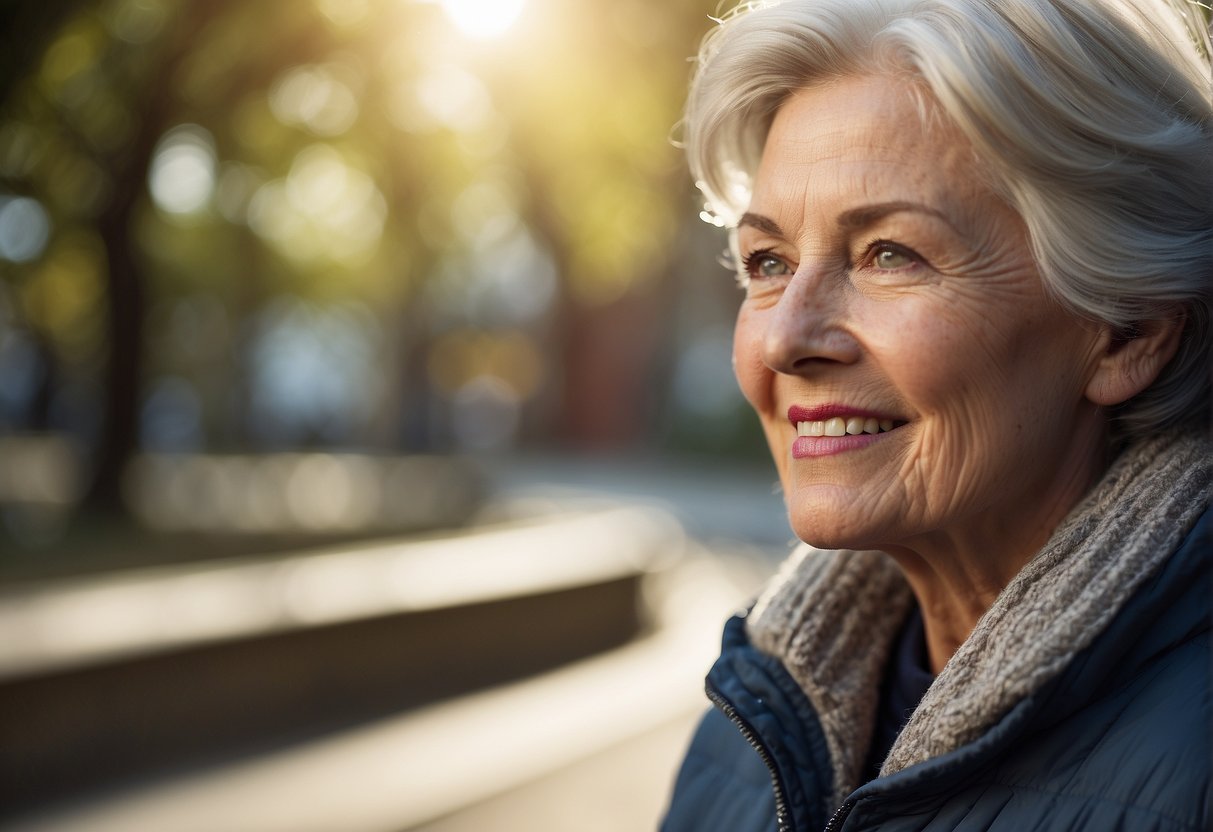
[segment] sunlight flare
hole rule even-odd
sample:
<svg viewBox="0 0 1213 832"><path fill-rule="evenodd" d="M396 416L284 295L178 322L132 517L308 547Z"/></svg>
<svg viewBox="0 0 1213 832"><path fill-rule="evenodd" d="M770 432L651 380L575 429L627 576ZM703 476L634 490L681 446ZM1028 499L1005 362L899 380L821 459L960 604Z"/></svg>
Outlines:
<svg viewBox="0 0 1213 832"><path fill-rule="evenodd" d="M458 29L467 36L479 39L487 39L497 37L505 33L514 23L522 12L526 0L440 0L441 5L448 16Z"/></svg>

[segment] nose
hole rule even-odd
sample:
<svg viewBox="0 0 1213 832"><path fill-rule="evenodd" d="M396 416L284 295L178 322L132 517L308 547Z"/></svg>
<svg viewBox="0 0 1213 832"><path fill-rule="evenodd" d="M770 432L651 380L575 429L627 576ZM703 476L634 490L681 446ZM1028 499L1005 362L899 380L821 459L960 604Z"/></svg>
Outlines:
<svg viewBox="0 0 1213 832"><path fill-rule="evenodd" d="M833 364L851 364L859 359L861 351L859 343L848 326L846 289L834 276L827 273L809 271L802 262L801 269L794 275L773 307L769 308L762 343L763 361L774 371L786 374L802 374Z"/></svg>

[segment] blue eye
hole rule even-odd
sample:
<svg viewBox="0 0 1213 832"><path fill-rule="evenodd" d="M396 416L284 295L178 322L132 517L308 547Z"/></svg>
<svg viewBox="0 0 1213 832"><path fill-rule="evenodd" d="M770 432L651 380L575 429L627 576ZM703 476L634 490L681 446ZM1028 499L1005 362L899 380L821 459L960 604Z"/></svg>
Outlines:
<svg viewBox="0 0 1213 832"><path fill-rule="evenodd" d="M742 263L745 274L752 279L771 278L791 274L791 270L785 262L772 254L770 249L762 249L750 253L744 258Z"/></svg>
<svg viewBox="0 0 1213 832"><path fill-rule="evenodd" d="M923 262L922 258L908 248L886 240L876 240L867 246L864 262L871 268L880 271L897 271L909 268Z"/></svg>

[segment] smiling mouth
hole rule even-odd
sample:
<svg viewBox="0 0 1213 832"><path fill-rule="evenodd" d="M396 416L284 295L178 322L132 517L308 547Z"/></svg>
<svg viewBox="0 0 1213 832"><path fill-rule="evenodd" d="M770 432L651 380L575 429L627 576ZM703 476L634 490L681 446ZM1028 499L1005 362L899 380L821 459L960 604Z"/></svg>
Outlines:
<svg viewBox="0 0 1213 832"><path fill-rule="evenodd" d="M883 418L853 416L847 417L834 417L823 420L795 421L798 437L839 437L847 435L874 434L889 432L905 424L905 421Z"/></svg>

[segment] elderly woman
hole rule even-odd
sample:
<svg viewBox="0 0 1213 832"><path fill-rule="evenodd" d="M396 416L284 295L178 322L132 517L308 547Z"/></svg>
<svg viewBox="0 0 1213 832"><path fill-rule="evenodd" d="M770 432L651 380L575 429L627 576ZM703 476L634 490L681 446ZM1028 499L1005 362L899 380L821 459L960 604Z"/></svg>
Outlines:
<svg viewBox="0 0 1213 832"><path fill-rule="evenodd" d="M793 0L780 4L746 4L708 36L692 87L685 124L690 166L716 213L733 226L733 246L745 295L734 330L735 373L769 440L794 530L804 542L747 614L726 625L722 655L706 680L713 708L700 725L676 782L665 830L1213 830L1210 599L1210 313L1213 284L1210 52L1200 10L1181 0Z"/></svg>

